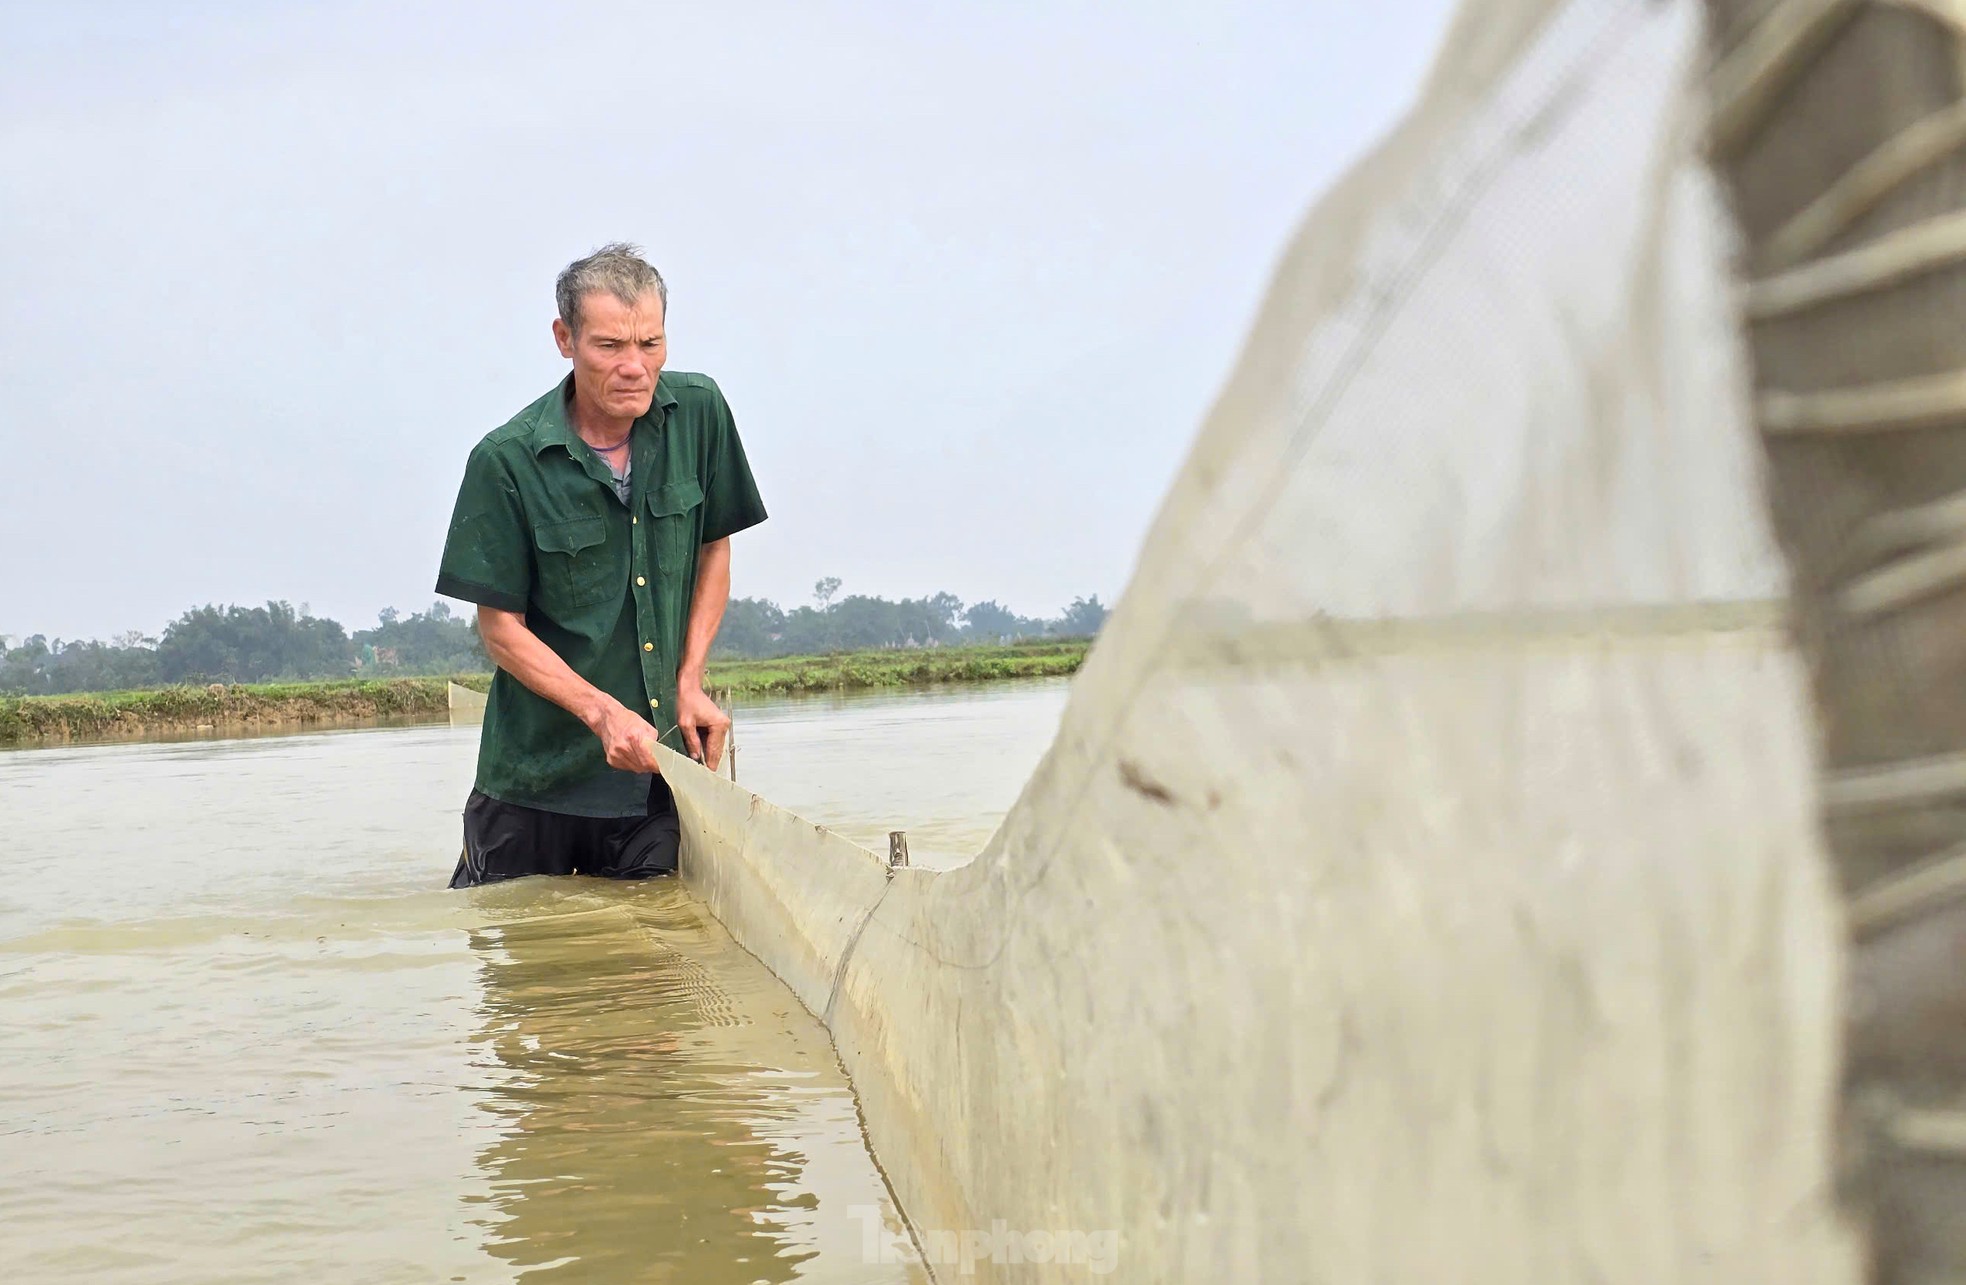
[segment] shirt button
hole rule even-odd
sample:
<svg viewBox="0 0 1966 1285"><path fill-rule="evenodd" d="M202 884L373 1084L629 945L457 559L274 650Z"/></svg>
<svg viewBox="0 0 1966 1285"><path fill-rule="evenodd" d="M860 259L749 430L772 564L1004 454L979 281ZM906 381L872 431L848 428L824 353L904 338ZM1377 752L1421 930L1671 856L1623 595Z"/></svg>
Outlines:
<svg viewBox="0 0 1966 1285"><path fill-rule="evenodd" d="M631 516L631 525L638 524L639 520L638 515L634 516Z"/></svg>
<svg viewBox="0 0 1966 1285"><path fill-rule="evenodd" d="M653 644L646 641L643 645L643 649L645 652L649 652L653 650Z"/></svg>
<svg viewBox="0 0 1966 1285"><path fill-rule="evenodd" d="M637 586L644 586L647 584L645 577L638 576L636 579Z"/></svg>
<svg viewBox="0 0 1966 1285"><path fill-rule="evenodd" d="M659 709L659 699L651 698L650 702L651 708Z"/></svg>

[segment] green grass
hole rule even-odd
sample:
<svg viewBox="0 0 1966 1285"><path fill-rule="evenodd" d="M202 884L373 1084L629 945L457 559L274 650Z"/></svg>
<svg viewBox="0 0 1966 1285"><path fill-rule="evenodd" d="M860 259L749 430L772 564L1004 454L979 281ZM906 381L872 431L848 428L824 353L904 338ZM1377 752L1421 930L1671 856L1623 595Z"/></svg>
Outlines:
<svg viewBox="0 0 1966 1285"><path fill-rule="evenodd" d="M790 657L761 660L725 660L712 662L705 683L714 694L729 690L739 696L784 694L851 689L885 688L1071 675L1080 667L1091 644L1083 640L993 646L878 650L822 656Z"/></svg>
<svg viewBox="0 0 1966 1285"><path fill-rule="evenodd" d="M446 677L196 686L41 697L0 698L0 745L144 736L188 731L355 723L386 718L442 716L448 709L447 684L450 680L479 691L488 689L489 673ZM1078 640L977 647L863 651L826 656L713 661L705 684L714 694L729 691L738 697L1062 676L1077 672L1090 643Z"/></svg>
<svg viewBox="0 0 1966 1285"><path fill-rule="evenodd" d="M0 699L0 745L142 735L191 730L352 722L384 718L441 714L448 709L446 677L173 687L160 689ZM479 675L475 685L484 687L487 676Z"/></svg>

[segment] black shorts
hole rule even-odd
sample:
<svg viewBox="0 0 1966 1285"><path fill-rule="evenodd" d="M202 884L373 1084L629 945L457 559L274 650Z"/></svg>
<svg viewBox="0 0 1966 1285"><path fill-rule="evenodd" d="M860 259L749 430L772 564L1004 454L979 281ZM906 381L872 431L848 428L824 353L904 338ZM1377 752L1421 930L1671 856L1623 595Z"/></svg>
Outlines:
<svg viewBox="0 0 1966 1285"><path fill-rule="evenodd" d="M647 817L594 818L553 813L499 801L474 790L468 798L463 815L464 847L449 887L455 889L533 875L580 875L617 879L637 879L677 873L679 830L672 794L660 775L652 777Z"/></svg>

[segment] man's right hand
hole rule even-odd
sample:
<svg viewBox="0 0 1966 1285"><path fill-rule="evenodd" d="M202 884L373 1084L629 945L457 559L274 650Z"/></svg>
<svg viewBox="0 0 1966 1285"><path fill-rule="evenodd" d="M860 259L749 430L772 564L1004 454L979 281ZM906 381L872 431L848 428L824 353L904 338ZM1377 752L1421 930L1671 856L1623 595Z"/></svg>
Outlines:
<svg viewBox="0 0 1966 1285"><path fill-rule="evenodd" d="M589 727L602 742L608 764L615 769L642 773L659 773L660 769L654 751L658 734L648 721L635 714L613 698L607 697L595 716L588 721Z"/></svg>
<svg viewBox="0 0 1966 1285"><path fill-rule="evenodd" d="M523 614L480 606L478 614L479 633L492 660L532 691L573 714L601 740L608 764L616 769L644 773L660 772L653 749L658 737L650 722L627 709L619 701L582 679L527 626Z"/></svg>

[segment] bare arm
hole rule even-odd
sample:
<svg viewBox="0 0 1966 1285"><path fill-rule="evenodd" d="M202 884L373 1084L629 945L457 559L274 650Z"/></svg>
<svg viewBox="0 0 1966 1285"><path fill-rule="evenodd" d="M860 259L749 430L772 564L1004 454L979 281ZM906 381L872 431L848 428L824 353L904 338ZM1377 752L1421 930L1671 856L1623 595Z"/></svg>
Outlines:
<svg viewBox="0 0 1966 1285"><path fill-rule="evenodd" d="M602 741L610 767L651 774L660 770L652 749L657 737L649 722L576 674L565 661L530 630L521 614L480 605L477 618L480 635L493 662L538 695L573 714Z"/></svg>
<svg viewBox="0 0 1966 1285"><path fill-rule="evenodd" d="M726 609L730 586L730 539L726 537L702 546L678 674L677 715L679 728L690 753L714 771L721 760L730 726L730 719L702 690L708 655Z"/></svg>

